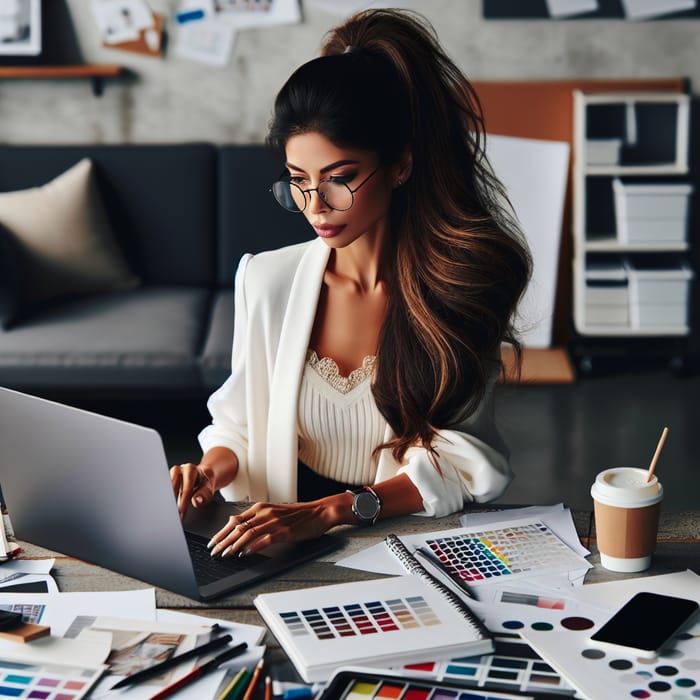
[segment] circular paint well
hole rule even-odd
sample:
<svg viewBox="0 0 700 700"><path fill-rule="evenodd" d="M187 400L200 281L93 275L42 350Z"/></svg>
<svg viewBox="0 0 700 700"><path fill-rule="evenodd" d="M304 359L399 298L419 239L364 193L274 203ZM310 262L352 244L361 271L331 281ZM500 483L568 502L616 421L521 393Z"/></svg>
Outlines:
<svg viewBox="0 0 700 700"><path fill-rule="evenodd" d="M609 662L610 669L618 670L627 670L633 667L633 663L626 659L615 659Z"/></svg>
<svg viewBox="0 0 700 700"><path fill-rule="evenodd" d="M507 629L513 629L511 630L521 629L524 627L524 623L518 620L508 620L504 622L503 621L502 626Z"/></svg>
<svg viewBox="0 0 700 700"><path fill-rule="evenodd" d="M581 653L584 658L595 660L601 659L605 657L605 652L601 650L597 649L584 649Z"/></svg>
<svg viewBox="0 0 700 700"><path fill-rule="evenodd" d="M531 625L533 630L540 631L551 631L553 628L553 624L546 622L536 622Z"/></svg>
<svg viewBox="0 0 700 700"><path fill-rule="evenodd" d="M574 631L580 631L589 629L593 627L595 623L591 620L587 618L573 616L562 619L560 624L566 629Z"/></svg>

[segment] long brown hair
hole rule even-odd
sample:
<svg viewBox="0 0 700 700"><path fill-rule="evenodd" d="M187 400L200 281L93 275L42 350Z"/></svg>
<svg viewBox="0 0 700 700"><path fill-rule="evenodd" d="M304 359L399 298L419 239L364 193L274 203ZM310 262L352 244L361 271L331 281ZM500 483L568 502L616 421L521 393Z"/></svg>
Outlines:
<svg viewBox="0 0 700 700"><path fill-rule="evenodd" d="M390 448L400 462L410 446L420 445L434 455L432 444L438 430L472 414L484 397L490 374L500 365L500 343L511 342L518 357L520 348L512 324L515 309L529 278L532 261L502 186L492 172L485 156L485 134L481 109L473 87L440 46L432 26L419 14L404 10L375 9L359 12L328 34L320 57L299 67L279 92L267 142L282 150L292 134L317 130L339 145L375 151L383 164L394 164L409 147L413 157L412 176L393 195L391 207L391 268L388 272L389 308L380 336L373 389L376 404L396 435L393 441L376 449Z"/></svg>

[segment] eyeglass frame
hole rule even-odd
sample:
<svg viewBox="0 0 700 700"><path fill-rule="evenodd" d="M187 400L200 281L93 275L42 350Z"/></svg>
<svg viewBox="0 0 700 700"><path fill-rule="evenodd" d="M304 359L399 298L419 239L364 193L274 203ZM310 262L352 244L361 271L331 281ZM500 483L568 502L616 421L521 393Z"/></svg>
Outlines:
<svg viewBox="0 0 700 700"><path fill-rule="evenodd" d="M331 210L344 212L350 210L354 204L355 199L353 195L381 168L378 166L352 190L346 182L335 184L343 184L351 195L351 203L347 208L341 209L336 208L329 204L319 191L319 188L323 183L332 182L333 178L323 179L319 181L319 185L315 188L303 189L298 185L289 179L285 179L283 175L273 182L268 191L272 193L275 200L285 211L292 213L303 213L311 200L310 192L317 192L320 198ZM295 211L288 208L279 201L273 190L274 186L278 182L285 182L290 186L296 187L304 196L304 207ZM287 178L292 177L287 174Z"/></svg>

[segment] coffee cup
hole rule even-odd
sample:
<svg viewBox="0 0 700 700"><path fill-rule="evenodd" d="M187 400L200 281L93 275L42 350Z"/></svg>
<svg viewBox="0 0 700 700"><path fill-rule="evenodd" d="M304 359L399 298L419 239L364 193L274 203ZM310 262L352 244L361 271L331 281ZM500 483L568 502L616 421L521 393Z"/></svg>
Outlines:
<svg viewBox="0 0 700 700"><path fill-rule="evenodd" d="M663 492L662 486L654 474L648 482L648 470L634 467L615 467L600 472L591 488L594 506L597 542L602 564L608 570L630 573L642 571L650 567L652 554L655 550L659 516Z"/></svg>

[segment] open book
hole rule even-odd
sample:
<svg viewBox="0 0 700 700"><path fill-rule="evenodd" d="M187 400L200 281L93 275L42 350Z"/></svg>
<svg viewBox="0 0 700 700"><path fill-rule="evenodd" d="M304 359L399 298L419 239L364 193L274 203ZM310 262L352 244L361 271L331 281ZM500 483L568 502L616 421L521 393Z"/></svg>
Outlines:
<svg viewBox="0 0 700 700"><path fill-rule="evenodd" d="M343 665L381 667L489 653L493 650L493 640L464 602L418 576L401 576L257 595L254 604L305 682L326 681L337 667Z"/></svg>

